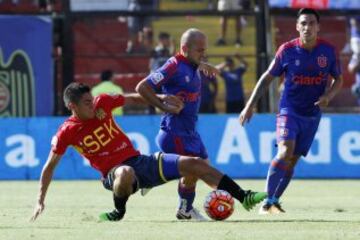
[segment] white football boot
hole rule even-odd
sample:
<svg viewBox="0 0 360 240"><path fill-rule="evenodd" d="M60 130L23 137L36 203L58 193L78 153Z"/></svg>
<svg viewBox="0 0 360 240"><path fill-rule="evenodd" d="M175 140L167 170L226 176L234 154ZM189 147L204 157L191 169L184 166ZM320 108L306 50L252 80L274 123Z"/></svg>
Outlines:
<svg viewBox="0 0 360 240"><path fill-rule="evenodd" d="M176 215L177 219L182 220L186 220L203 221L207 221L207 219L203 216L200 213L196 208L191 209L190 211L186 212L184 208L179 208Z"/></svg>

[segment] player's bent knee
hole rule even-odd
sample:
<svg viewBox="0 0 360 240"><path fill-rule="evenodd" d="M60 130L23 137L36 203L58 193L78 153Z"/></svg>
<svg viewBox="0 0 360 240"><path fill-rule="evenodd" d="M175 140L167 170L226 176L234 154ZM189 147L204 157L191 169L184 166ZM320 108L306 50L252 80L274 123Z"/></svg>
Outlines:
<svg viewBox="0 0 360 240"><path fill-rule="evenodd" d="M122 166L118 168L117 168L115 172L115 178L126 179L134 179L135 177L135 172L133 168L129 166Z"/></svg>

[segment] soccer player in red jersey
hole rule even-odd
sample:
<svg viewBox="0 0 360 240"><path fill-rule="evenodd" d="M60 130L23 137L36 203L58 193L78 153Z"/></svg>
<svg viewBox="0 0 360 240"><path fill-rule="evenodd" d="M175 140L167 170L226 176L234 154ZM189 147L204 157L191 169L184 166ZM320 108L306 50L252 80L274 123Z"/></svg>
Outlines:
<svg viewBox="0 0 360 240"><path fill-rule="evenodd" d="M72 114L60 127L57 133L52 140L52 147L47 160L43 168L40 180L40 188L36 205L31 220L35 220L43 211L46 193L52 178L54 170L68 146L72 146L83 156L88 159L92 167L100 171L103 177L102 181L105 188L113 192L115 210L100 215L100 220L117 221L122 219L126 210L126 203L130 195L134 193L140 188L150 188L174 179L178 179L182 176L195 176L207 183L212 188L225 190L241 202L247 211L266 197L266 193L260 193L249 191L245 191L232 180L196 157L190 157L173 154L158 153L148 156L140 154L133 146L130 140L113 119L112 112L114 108L123 106L125 102L132 103L143 102L142 98L136 94L124 95L111 95L103 94L93 98L89 87L80 83L72 83L64 90L64 101L67 107L71 110ZM183 106L182 102L175 96L158 95L164 105L171 103L170 111L176 112L181 110Z"/></svg>

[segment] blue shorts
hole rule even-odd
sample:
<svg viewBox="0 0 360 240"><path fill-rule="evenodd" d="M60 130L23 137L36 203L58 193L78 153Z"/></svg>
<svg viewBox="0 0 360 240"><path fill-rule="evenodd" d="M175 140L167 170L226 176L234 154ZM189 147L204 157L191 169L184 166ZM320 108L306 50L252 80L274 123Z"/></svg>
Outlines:
<svg viewBox="0 0 360 240"><path fill-rule="evenodd" d="M130 158L121 164L114 167L110 170L106 177L102 179L103 184L106 189L111 190L113 189L113 182L115 178L114 172L118 167L125 166L129 166L134 169L137 180L137 186L133 189L144 188L149 188L157 186L172 180L181 178L178 168L178 160L180 156L175 154L165 154L160 152L149 156L144 155L140 155L135 157Z"/></svg>
<svg viewBox="0 0 360 240"><path fill-rule="evenodd" d="M205 147L198 133L194 132L189 135L181 136L162 130L160 130L156 138L157 143L162 152L169 153L175 153L181 155L190 156L194 156L199 157L203 159L207 159L208 155Z"/></svg>
<svg viewBox="0 0 360 240"><path fill-rule="evenodd" d="M301 116L295 113L281 113L277 115L276 127L277 143L286 140L295 140L295 146L294 155L301 155L306 156L310 148L314 138L320 122L321 115L320 113L316 116Z"/></svg>

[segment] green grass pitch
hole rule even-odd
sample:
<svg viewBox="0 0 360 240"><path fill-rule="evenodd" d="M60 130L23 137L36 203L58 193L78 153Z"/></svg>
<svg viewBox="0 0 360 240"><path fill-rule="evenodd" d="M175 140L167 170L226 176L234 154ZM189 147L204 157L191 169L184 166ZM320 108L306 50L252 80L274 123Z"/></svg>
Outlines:
<svg viewBox="0 0 360 240"><path fill-rule="evenodd" d="M0 220L0 240L47 239L82 239L123 239L127 240L142 239L170 240L181 239L288 239L310 240L315 239L360 239L360 180L294 180L283 198L283 206L287 210L286 214L274 216L259 216L256 209L251 212L246 212L238 202L234 213L228 220L221 222L210 221L206 222L183 222L175 220L175 209L177 205L177 183L173 182L154 189L143 198L138 192L130 198L127 213L123 221L114 223L97 221L98 213L112 209L112 199L111 192L105 190L99 181L54 181L50 186L47 197L45 210L35 223L29 222L36 199L38 188L38 182L0 181L0 203L1 207ZM195 205L203 212L202 204L206 195L211 189L199 182ZM238 183L247 188L259 190L263 189L264 180L239 180Z"/></svg>

